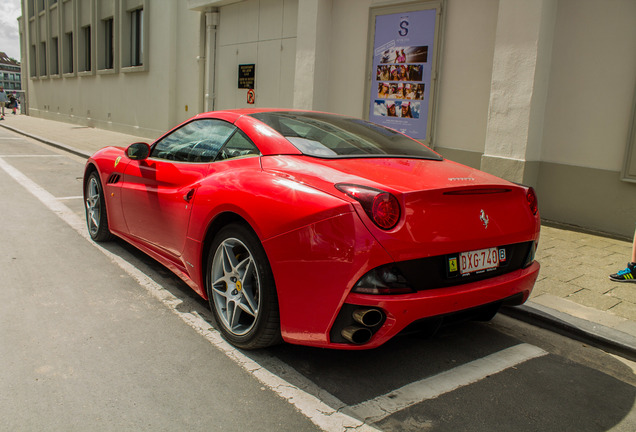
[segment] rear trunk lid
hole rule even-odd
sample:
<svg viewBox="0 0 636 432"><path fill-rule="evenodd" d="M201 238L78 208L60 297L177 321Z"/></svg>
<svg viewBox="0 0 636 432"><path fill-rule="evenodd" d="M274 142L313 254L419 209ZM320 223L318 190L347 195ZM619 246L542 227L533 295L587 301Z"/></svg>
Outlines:
<svg viewBox="0 0 636 432"><path fill-rule="evenodd" d="M275 156L262 158L264 169L311 186L351 202L369 230L395 260L400 261L500 246L538 239L539 217L532 214L526 198L527 189L478 170L449 161L396 158L321 159L304 156ZM346 183L375 188L394 194L400 203L402 211L400 221L395 228L385 231L376 226L356 201L337 190L334 185L340 183Z"/></svg>

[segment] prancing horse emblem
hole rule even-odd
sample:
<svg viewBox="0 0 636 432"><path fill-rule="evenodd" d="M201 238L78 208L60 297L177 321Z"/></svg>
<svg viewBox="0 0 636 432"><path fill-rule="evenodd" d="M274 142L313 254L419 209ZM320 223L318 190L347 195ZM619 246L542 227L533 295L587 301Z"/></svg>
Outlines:
<svg viewBox="0 0 636 432"><path fill-rule="evenodd" d="M489 221L489 217L486 215L484 210L482 209L480 213L480 219L482 222L485 228L487 229Z"/></svg>

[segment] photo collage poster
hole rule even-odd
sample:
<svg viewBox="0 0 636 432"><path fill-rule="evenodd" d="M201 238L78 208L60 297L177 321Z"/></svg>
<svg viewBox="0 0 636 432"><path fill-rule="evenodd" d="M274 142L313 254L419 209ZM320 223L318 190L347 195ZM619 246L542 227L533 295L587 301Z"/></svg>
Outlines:
<svg viewBox="0 0 636 432"><path fill-rule="evenodd" d="M378 124L392 128L418 139L425 139L427 135L427 128L431 71L432 48L434 44L436 15L436 10L432 9L376 16L369 119Z"/></svg>

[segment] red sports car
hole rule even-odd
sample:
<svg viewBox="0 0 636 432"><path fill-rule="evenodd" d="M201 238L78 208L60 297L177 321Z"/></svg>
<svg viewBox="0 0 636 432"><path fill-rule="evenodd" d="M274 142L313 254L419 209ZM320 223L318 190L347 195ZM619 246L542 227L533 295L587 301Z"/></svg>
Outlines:
<svg viewBox="0 0 636 432"><path fill-rule="evenodd" d="M116 235L162 262L209 302L219 329L232 344L245 349L266 347L281 341L328 348L359 349L376 347L403 331L425 322L463 316L492 317L501 304L521 304L528 298L540 268L534 258L541 226L534 190L447 160L419 142L397 132L362 120L319 112L260 110L234 110L200 114L173 129L151 144L135 143L126 148L107 147L92 155L85 168L84 189L88 229L94 241L105 241Z"/></svg>

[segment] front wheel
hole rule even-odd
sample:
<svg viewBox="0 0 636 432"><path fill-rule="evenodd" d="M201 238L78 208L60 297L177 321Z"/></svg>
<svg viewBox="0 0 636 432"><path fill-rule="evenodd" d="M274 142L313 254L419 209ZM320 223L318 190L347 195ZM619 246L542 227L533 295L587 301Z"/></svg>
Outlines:
<svg viewBox="0 0 636 432"><path fill-rule="evenodd" d="M265 252L257 236L248 228L242 225L232 224L223 228L215 237L208 254L207 267L206 287L210 305L219 329L228 341L239 348L254 349L270 346L281 342L278 302L273 275Z"/></svg>
<svg viewBox="0 0 636 432"><path fill-rule="evenodd" d="M112 239L112 235L109 230L104 195L99 175L95 170L89 176L86 182L84 195L85 201L85 208L88 231L92 239L97 242L104 242Z"/></svg>

